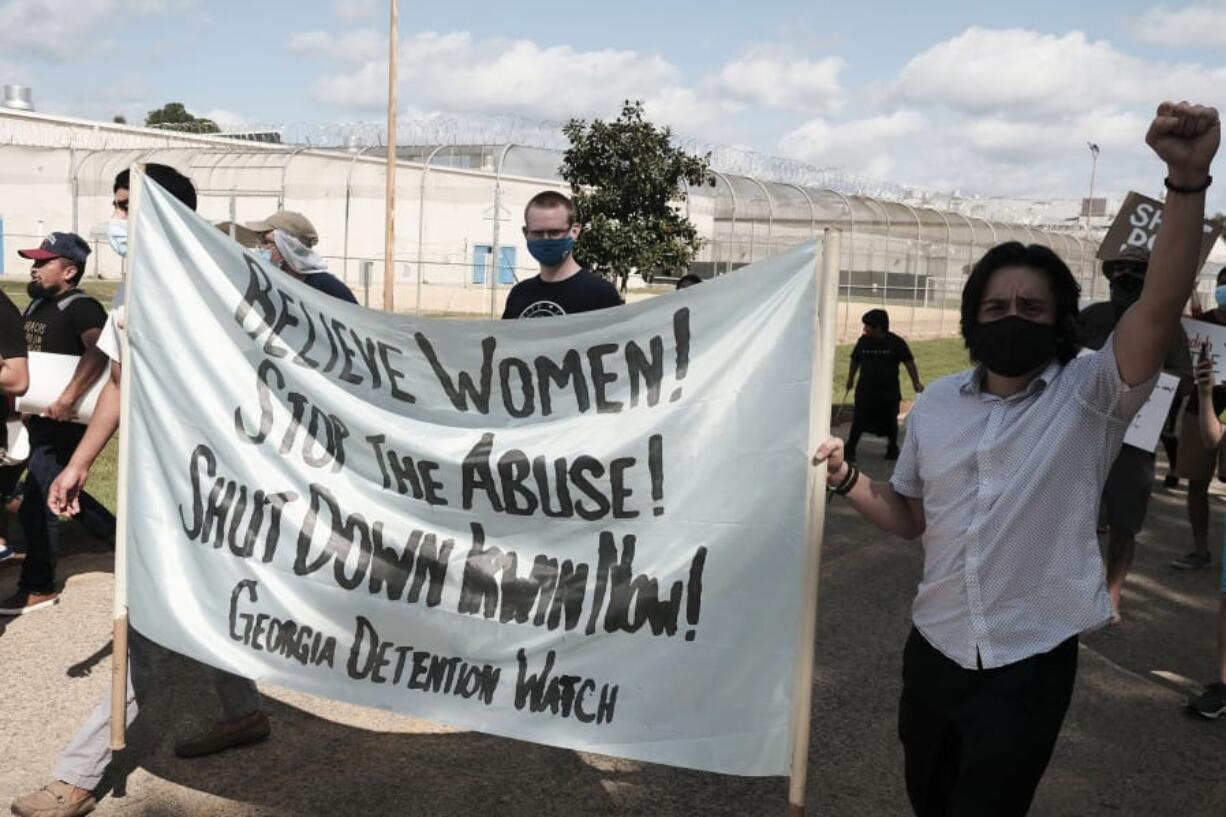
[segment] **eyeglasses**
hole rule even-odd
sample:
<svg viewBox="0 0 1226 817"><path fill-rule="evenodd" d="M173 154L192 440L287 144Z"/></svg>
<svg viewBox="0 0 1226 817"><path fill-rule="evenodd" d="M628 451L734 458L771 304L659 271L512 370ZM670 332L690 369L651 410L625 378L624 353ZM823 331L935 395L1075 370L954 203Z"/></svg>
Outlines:
<svg viewBox="0 0 1226 817"><path fill-rule="evenodd" d="M121 201L117 199L112 201L113 207L123 212L127 213L129 209L129 200L126 199Z"/></svg>
<svg viewBox="0 0 1226 817"><path fill-rule="evenodd" d="M572 228L568 228L549 230L524 230L525 238L529 240L556 240L566 238L570 233Z"/></svg>

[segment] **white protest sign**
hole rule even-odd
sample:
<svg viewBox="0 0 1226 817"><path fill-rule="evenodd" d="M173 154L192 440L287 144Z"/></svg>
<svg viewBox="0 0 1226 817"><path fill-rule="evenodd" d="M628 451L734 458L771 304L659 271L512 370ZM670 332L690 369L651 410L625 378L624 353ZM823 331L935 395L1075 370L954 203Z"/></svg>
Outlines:
<svg viewBox="0 0 1226 817"><path fill-rule="evenodd" d="M804 570L810 379L815 341L815 247L809 245L705 284L633 305L563 318L507 322L434 320L390 315L334 300L258 261L141 176L128 296L130 435L126 470L130 617L138 632L172 649L257 680L529 741L725 773L778 776L788 773L791 700Z"/></svg>
<svg viewBox="0 0 1226 817"><path fill-rule="evenodd" d="M39 415L58 399L71 380L80 360L78 356L33 351L28 354L29 386L25 394L16 399L15 408L19 413ZM109 363L78 402L74 422L87 424L92 416L102 389L110 375Z"/></svg>
<svg viewBox="0 0 1226 817"><path fill-rule="evenodd" d="M1162 372L1150 396L1134 418L1125 434L1124 443L1152 453L1156 450L1164 424L1175 396L1179 383L1179 377Z"/></svg>
<svg viewBox="0 0 1226 817"><path fill-rule="evenodd" d="M1182 325L1188 338L1189 348L1194 362L1202 346L1207 343L1210 357L1213 362L1216 382L1220 383L1226 380L1226 372L1224 372L1223 361L1226 357L1226 326L1206 322L1189 318L1182 318Z"/></svg>

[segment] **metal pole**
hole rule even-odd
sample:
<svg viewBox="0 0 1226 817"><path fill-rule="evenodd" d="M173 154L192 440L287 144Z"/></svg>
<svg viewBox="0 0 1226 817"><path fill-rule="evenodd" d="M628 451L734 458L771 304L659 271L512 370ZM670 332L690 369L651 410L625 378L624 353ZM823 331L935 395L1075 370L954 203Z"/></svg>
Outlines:
<svg viewBox="0 0 1226 817"><path fill-rule="evenodd" d="M396 111L398 0L390 0L389 60L386 192L385 253L383 307L385 311L394 312L395 187L396 183Z"/></svg>
<svg viewBox="0 0 1226 817"><path fill-rule="evenodd" d="M1091 221L1093 205L1093 195L1096 177L1096 165L1100 150L1096 144L1087 142L1092 158L1092 167L1090 180L1089 193L1086 204L1084 235L1088 242L1090 235ZM1091 270L1091 300L1095 299L1096 293L1097 276Z"/></svg>

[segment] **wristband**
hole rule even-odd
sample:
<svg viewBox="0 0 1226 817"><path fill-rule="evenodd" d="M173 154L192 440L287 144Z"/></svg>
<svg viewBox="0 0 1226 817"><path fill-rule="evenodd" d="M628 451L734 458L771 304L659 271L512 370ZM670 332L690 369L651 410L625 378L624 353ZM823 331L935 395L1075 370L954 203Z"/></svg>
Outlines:
<svg viewBox="0 0 1226 817"><path fill-rule="evenodd" d="M849 464L847 475L840 484L832 489L834 493L843 496L847 495L854 487L858 480L860 473L859 469L853 464Z"/></svg>
<svg viewBox="0 0 1226 817"><path fill-rule="evenodd" d="M1185 187L1174 184L1171 180L1169 176L1164 179L1164 184L1167 190L1177 193L1184 194L1196 194L1205 192L1212 184L1213 178L1211 175L1207 175L1205 180L1201 185L1194 187Z"/></svg>

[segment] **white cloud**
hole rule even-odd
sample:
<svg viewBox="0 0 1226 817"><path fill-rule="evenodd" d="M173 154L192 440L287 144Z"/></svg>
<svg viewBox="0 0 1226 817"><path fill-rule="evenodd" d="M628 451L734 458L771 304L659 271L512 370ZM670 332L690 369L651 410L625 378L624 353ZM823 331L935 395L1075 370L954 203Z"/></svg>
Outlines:
<svg viewBox="0 0 1226 817"><path fill-rule="evenodd" d="M502 40L478 42L467 32L438 33L428 32L413 35L400 43L398 66L402 95L429 108L490 113L515 113L554 119L607 113L624 99L649 98L678 83L679 71L660 56L611 49L580 51L568 46L541 47L527 40ZM296 36L290 44L296 52L322 54L350 64L350 69L320 79L314 92L319 100L343 108L379 108L385 103L387 67L372 31L354 31L338 37L319 31Z"/></svg>
<svg viewBox="0 0 1226 817"><path fill-rule="evenodd" d="M1155 7L1131 22L1130 28L1138 40L1177 48L1200 47L1226 47L1226 2L1209 3L1174 9L1166 6Z"/></svg>
<svg viewBox="0 0 1226 817"><path fill-rule="evenodd" d="M906 141L929 125L922 113L912 110L899 110L892 113L834 124L820 118L812 120L784 135L779 142L779 151L785 156L824 166L836 165L872 176L885 177L895 168L895 154L906 147Z"/></svg>
<svg viewBox="0 0 1226 817"><path fill-rule="evenodd" d="M1122 53L1105 41L1091 41L1078 31L1059 36L1018 29L998 30L971 28L956 37L933 46L910 61L900 72L895 88L898 100L910 105L944 105L975 114L1003 112L1011 115L1060 117L1110 106L1153 105L1166 98L1215 99L1226 82L1226 68L1213 68L1191 63L1151 62Z"/></svg>
<svg viewBox="0 0 1226 817"><path fill-rule="evenodd" d="M769 108L789 110L806 113L825 113L841 108L842 96L840 74L846 64L841 58L832 57L819 60L789 59L758 53L730 62L722 68L714 81L715 87L720 95L736 101Z"/></svg>
<svg viewBox="0 0 1226 817"><path fill-rule="evenodd" d="M354 22L372 17L382 4L377 0L333 0L333 11L336 17L347 22Z"/></svg>
<svg viewBox="0 0 1226 817"><path fill-rule="evenodd" d="M213 108L198 115L203 118L212 120L223 129L239 129L244 128L247 124L247 120L241 114L221 108Z"/></svg>
<svg viewBox="0 0 1226 817"><path fill-rule="evenodd" d="M195 7L195 0L87 0L10 0L0 6L0 50L61 60L72 59L98 43L98 30L110 17L120 21L135 14L166 14L182 12ZM37 49L31 49L31 43L37 41Z"/></svg>

